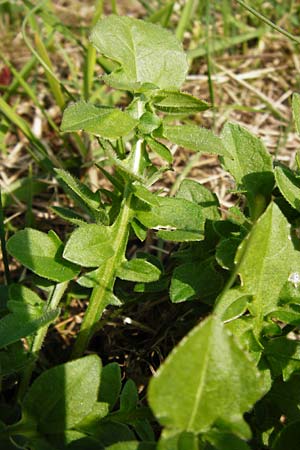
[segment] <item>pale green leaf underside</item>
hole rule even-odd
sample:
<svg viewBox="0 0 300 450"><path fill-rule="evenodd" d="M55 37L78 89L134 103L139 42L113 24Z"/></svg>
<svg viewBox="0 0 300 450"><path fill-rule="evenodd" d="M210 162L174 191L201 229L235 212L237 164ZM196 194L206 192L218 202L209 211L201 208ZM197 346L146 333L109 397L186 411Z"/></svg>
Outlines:
<svg viewBox="0 0 300 450"><path fill-rule="evenodd" d="M175 126L163 125L163 128L161 132L163 137L176 144L188 149L198 152L212 154L217 154L223 156L231 157L229 153L224 146L221 139L217 136L213 134L211 130L204 128L199 127L195 125L189 125Z"/></svg>
<svg viewBox="0 0 300 450"><path fill-rule="evenodd" d="M228 334L219 320L214 317L210 317L192 330L172 352L151 381L148 395L150 406L161 423L168 428L190 431L195 433L206 432L216 421L226 424L229 429L239 427L242 422L242 416L260 397L263 393L258 371L255 366L235 343L232 337Z"/></svg>
<svg viewBox="0 0 300 450"><path fill-rule="evenodd" d="M111 15L99 21L92 31L90 39L97 50L107 57L119 63L120 67L116 71L105 77L105 81L114 87L132 90L144 83L150 83L160 88L179 88L185 80L188 67L186 58L181 45L170 31L153 24L127 17L122 17Z"/></svg>
<svg viewBox="0 0 300 450"><path fill-rule="evenodd" d="M38 275L55 281L61 282L73 279L79 272L79 268L69 262L64 260L61 256L62 250L62 244L57 237L55 239L51 233L47 234L31 228L26 228L26 229L19 231L9 239L7 246L8 252L24 265Z"/></svg>
<svg viewBox="0 0 300 450"><path fill-rule="evenodd" d="M137 125L137 121L127 113L117 109L104 107L100 108L82 101L69 105L64 112L61 126L61 130L65 132L69 132L81 130L106 138L115 139L128 134Z"/></svg>
<svg viewBox="0 0 300 450"><path fill-rule="evenodd" d="M290 226L287 220L275 203L271 203L267 209L254 226L252 230L240 247L236 256L236 261L241 261L238 269L244 289L253 295L253 300L249 307L254 315L261 317L266 315L277 308L278 301L280 297L280 292L285 283L292 282L294 274L300 274L300 252L295 249L290 238Z"/></svg>

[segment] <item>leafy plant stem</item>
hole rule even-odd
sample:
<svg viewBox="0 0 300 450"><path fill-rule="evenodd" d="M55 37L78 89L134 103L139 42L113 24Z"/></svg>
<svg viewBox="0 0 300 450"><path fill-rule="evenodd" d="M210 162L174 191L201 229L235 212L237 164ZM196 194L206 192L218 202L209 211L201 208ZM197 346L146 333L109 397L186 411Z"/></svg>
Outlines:
<svg viewBox="0 0 300 450"><path fill-rule="evenodd" d="M130 204L132 195L127 186L120 212L113 226L115 233L114 248L115 252L114 254L99 273L98 282L97 286L93 289L88 308L85 314L82 325L72 352L72 359L79 358L84 352L93 334L98 321L109 301L108 295L112 292L115 280L115 269L119 261L123 259L127 244L129 231L129 222L131 214Z"/></svg>
<svg viewBox="0 0 300 450"><path fill-rule="evenodd" d="M61 300L68 285L68 281L55 285L48 298L46 307L46 311L53 310L57 308ZM22 399L25 394L27 389L35 366L35 361L33 363L27 366L23 374L20 384L18 392L18 400ZM48 326L45 326L39 329L34 338L30 349L33 354L37 355L41 348L48 330Z"/></svg>

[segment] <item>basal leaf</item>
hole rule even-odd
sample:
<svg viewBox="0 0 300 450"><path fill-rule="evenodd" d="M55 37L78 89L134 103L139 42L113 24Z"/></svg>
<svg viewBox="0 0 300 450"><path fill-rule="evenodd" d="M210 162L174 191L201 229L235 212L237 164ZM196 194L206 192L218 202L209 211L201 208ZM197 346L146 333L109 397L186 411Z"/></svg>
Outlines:
<svg viewBox="0 0 300 450"><path fill-rule="evenodd" d="M62 432L72 428L91 412L97 400L98 391L100 383L101 367L101 360L95 355L90 355L47 370L34 381L24 399L23 404L24 416L34 420L37 424L38 430L42 433L50 434Z"/></svg>
<svg viewBox="0 0 300 450"><path fill-rule="evenodd" d="M136 217L145 227L160 230L165 230L160 233L161 236L171 240L202 240L204 237L203 233L204 227L204 219L201 207L187 200L179 198L157 197L158 202L158 206L151 206L139 203L134 205L135 209Z"/></svg>
<svg viewBox="0 0 300 450"><path fill-rule="evenodd" d="M179 88L185 79L188 67L186 57L180 44L172 33L167 30L156 25L128 17L122 17L111 15L99 21L92 31L90 39L97 50L105 56L119 63L120 67L109 75L105 77L105 81L113 87L129 90L134 90L138 88L143 84L148 83L163 89Z"/></svg>
<svg viewBox="0 0 300 450"><path fill-rule="evenodd" d="M64 112L61 127L62 132L69 132L81 130L106 138L115 139L128 134L137 125L138 121L134 119L131 115L118 109L107 107L98 107L80 100L79 102L69 105Z"/></svg>
<svg viewBox="0 0 300 450"><path fill-rule="evenodd" d="M146 260L141 258L136 258L129 261L124 262L117 268L116 276L124 280L132 281L137 282L150 282L157 281L161 274L161 270L157 267Z"/></svg>
<svg viewBox="0 0 300 450"><path fill-rule="evenodd" d="M217 196L208 189L196 181L188 179L185 179L180 185L176 195L177 198L183 198L197 204L202 207L202 212L206 219L215 220L220 220L219 202Z"/></svg>
<svg viewBox="0 0 300 450"><path fill-rule="evenodd" d="M63 255L66 259L84 267L95 267L99 266L113 255L114 251L112 246L110 229L102 225L92 224L86 224L76 229L71 235L66 244Z"/></svg>
<svg viewBox="0 0 300 450"><path fill-rule="evenodd" d="M245 290L253 295L253 300L249 307L252 313L260 320L273 310L277 309L277 305L279 300L281 291L286 282L293 283L294 278L300 273L300 252L295 249L290 237L290 227L287 220L275 203L271 203L265 212L253 227L250 233L240 246L236 256L236 262L239 262L238 271L240 275L242 284Z"/></svg>
<svg viewBox="0 0 300 450"><path fill-rule="evenodd" d="M283 196L290 204L294 208L300 211L300 179L295 176L290 169L281 166L277 166L274 172L277 185Z"/></svg>
<svg viewBox="0 0 300 450"><path fill-rule="evenodd" d="M67 281L74 278L79 272L79 267L67 261L62 258L63 245L57 236L54 239L54 234L47 234L31 228L26 228L23 230L19 231L8 240L7 244L7 248L10 254L23 264L26 267L38 275L45 278L59 282Z"/></svg>
<svg viewBox="0 0 300 450"><path fill-rule="evenodd" d="M215 154L223 156L232 157L228 151L224 146L221 139L217 136L213 134L211 130L193 125L187 125L175 126L163 124L162 128L159 132L161 136L176 144L188 149L198 152L211 154Z"/></svg>
<svg viewBox="0 0 300 450"><path fill-rule="evenodd" d="M151 101L155 109L159 111L164 112L168 114L194 114L198 112L204 111L210 107L206 102L199 99L189 94L178 91L159 90L155 92L151 99Z"/></svg>
<svg viewBox="0 0 300 450"><path fill-rule="evenodd" d="M221 423L223 430L236 430L242 436L249 438L249 431L243 422L243 416L262 395L263 391L259 373L254 364L248 357L236 344L232 337L227 333L222 324L216 317L210 317L192 330L171 353L150 382L148 396L150 405L159 421L169 429L173 429L198 433L205 432L215 424Z"/></svg>

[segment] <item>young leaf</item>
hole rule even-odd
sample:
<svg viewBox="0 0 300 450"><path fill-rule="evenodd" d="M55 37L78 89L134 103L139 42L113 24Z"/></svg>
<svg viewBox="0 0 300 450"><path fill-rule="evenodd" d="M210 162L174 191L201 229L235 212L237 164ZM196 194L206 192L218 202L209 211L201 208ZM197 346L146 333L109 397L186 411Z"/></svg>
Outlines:
<svg viewBox="0 0 300 450"><path fill-rule="evenodd" d="M132 281L137 282L150 282L157 281L161 274L161 270L157 267L146 260L141 258L136 258L129 261L124 262L117 268L116 276L124 280Z"/></svg>
<svg viewBox="0 0 300 450"><path fill-rule="evenodd" d="M63 257L68 260L78 264L84 267L95 267L99 266L113 255L114 251L112 246L110 229L102 225L92 224L85 224L76 229L71 235L65 246Z"/></svg>
<svg viewBox="0 0 300 450"><path fill-rule="evenodd" d="M298 373L300 370L300 343L297 341L289 339L286 337L279 337L268 341L267 345L265 346L264 353L271 367L272 373L274 378L283 375L283 379L284 381L288 380L293 373L297 371Z"/></svg>
<svg viewBox="0 0 300 450"><path fill-rule="evenodd" d="M235 431L243 437L249 438L249 430L243 420L243 415L264 393L258 371L253 363L236 344L232 337L227 333L222 324L216 317L210 317L192 330L171 353L150 382L148 396L150 405L159 421L167 428L198 433L205 432L214 424L221 423L223 430ZM179 395L174 395L175 391Z"/></svg>
<svg viewBox="0 0 300 450"><path fill-rule="evenodd" d="M182 241L187 240L202 240L204 236L203 234L204 226L204 219L201 207L187 200L179 198L157 197L159 205L150 207L144 204L136 204L135 207L136 217L146 228L162 229L166 229L166 231L161 231L157 234L165 239Z"/></svg>
<svg viewBox="0 0 300 450"><path fill-rule="evenodd" d="M227 152L223 160L225 169L229 171L235 180L238 188L245 191L251 208L255 211L255 198L260 196L269 197L272 191L274 183L274 178L272 170L272 160L261 140L254 136L247 130L236 124L227 123L224 128L221 137Z"/></svg>
<svg viewBox="0 0 300 450"><path fill-rule="evenodd" d="M69 132L81 130L106 138L115 139L128 134L137 125L138 121L136 120L127 113L117 109L106 107L98 107L80 100L79 102L69 105L64 112L61 127L62 132Z"/></svg>
<svg viewBox="0 0 300 450"><path fill-rule="evenodd" d="M300 179L295 176L292 171L285 167L281 166L277 166L274 172L277 185L283 196L290 204L294 208L300 212Z"/></svg>
<svg viewBox="0 0 300 450"><path fill-rule="evenodd" d="M52 206L54 207L50 207L50 210L56 214L57 216L70 223L77 226L80 226L86 223L83 217L76 213L70 209L56 206Z"/></svg>
<svg viewBox="0 0 300 450"><path fill-rule="evenodd" d="M209 190L199 183L193 180L185 179L181 183L176 195L177 198L183 198L199 205L202 207L202 212L206 219L215 220L220 220L219 203L217 196Z"/></svg>
<svg viewBox="0 0 300 450"><path fill-rule="evenodd" d="M99 401L106 402L110 405L110 409L112 409L117 401L119 397L121 390L121 375L120 366L116 363L110 363L103 367L101 376L101 380L99 392Z"/></svg>
<svg viewBox="0 0 300 450"><path fill-rule="evenodd" d="M267 314L276 309L282 288L286 282L293 282L293 277L300 273L300 253L294 247L290 237L290 227L287 220L275 203L271 203L265 212L253 227L250 233L240 246L236 256L236 260L239 264L238 270L244 289L253 295L253 300L249 307L251 312L261 320Z"/></svg>
<svg viewBox="0 0 300 450"><path fill-rule="evenodd" d="M0 348L5 347L17 341L34 333L44 326L48 325L52 322L58 317L60 310L58 309L47 311L47 312L37 317L32 318L27 316L23 314L18 314L14 313L8 314L0 320Z"/></svg>
<svg viewBox="0 0 300 450"><path fill-rule="evenodd" d="M138 88L146 82L163 89L178 88L181 86L185 79L188 67L186 58L181 45L169 31L156 25L128 17L122 17L111 15L99 21L92 31L90 39L97 50L107 57L119 63L120 67L109 75L104 78L107 83L114 87L132 91Z"/></svg>
<svg viewBox="0 0 300 450"><path fill-rule="evenodd" d="M8 347L0 352L0 376L3 377L16 373L22 370L29 364L33 363L34 359L32 355L25 351L23 345L21 341L8 346Z"/></svg>
<svg viewBox="0 0 300 450"><path fill-rule="evenodd" d="M163 124L162 129L158 129L159 136L163 137L174 143L183 147L197 152L221 155L230 158L231 156L227 149L224 146L220 138L213 134L211 130L193 125L172 126Z"/></svg>
<svg viewBox="0 0 300 450"><path fill-rule="evenodd" d="M25 266L38 275L45 278L59 282L67 281L74 278L79 272L79 267L67 261L62 258L63 245L57 236L50 232L47 234L31 228L26 228L26 229L19 231L10 238L7 243L7 249L12 256L13 256Z"/></svg>
<svg viewBox="0 0 300 450"><path fill-rule="evenodd" d="M125 412L129 412L134 410L137 408L138 398L138 394L136 386L134 382L134 381L129 379L126 383L122 391L120 398L120 411Z"/></svg>
<svg viewBox="0 0 300 450"><path fill-rule="evenodd" d="M164 112L168 114L195 114L198 112L204 111L210 107L206 102L199 99L189 94L178 91L159 90L155 92L151 99L151 103L153 104L154 108L159 111Z"/></svg>
<svg viewBox="0 0 300 450"><path fill-rule="evenodd" d="M204 435L204 439L209 442L213 446L213 450L250 450L250 448L245 441L234 435L230 433L223 432L223 431L212 430Z"/></svg>
<svg viewBox="0 0 300 450"><path fill-rule="evenodd" d="M101 367L101 360L95 355L91 355L50 369L40 375L33 383L23 401L23 406L25 421L27 417L33 419L37 424L38 429L41 433L50 434L62 432L72 428L91 412L97 400L98 391L100 383Z"/></svg>

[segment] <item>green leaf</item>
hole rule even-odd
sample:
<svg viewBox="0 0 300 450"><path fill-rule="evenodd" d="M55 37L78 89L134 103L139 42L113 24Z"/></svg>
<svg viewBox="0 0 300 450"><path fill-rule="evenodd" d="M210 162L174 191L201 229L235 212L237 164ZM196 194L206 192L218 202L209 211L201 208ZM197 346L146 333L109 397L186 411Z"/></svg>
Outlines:
<svg viewBox="0 0 300 450"><path fill-rule="evenodd" d="M193 433L187 432L183 432L179 433L171 431L167 429L164 429L161 435L158 443L157 450L199 450L199 440L197 436Z"/></svg>
<svg viewBox="0 0 300 450"><path fill-rule="evenodd" d="M212 430L204 435L204 439L208 441L212 445L214 450L250 450L250 448L245 441L236 436L232 434L221 431Z"/></svg>
<svg viewBox="0 0 300 450"><path fill-rule="evenodd" d="M227 155L224 155L224 168L229 171L235 180L238 188L245 192L251 208L255 210L255 198L259 196L269 197L272 191L274 183L274 179L272 171L272 159L261 140L239 125L231 123L227 123L224 127L221 138L226 149Z"/></svg>
<svg viewBox="0 0 300 450"><path fill-rule="evenodd" d="M237 250L241 242L241 238L232 237L230 238L221 240L217 246L216 251L216 259L218 263L222 268L232 270L234 267L234 261Z"/></svg>
<svg viewBox="0 0 300 450"><path fill-rule="evenodd" d="M264 353L271 367L272 373L274 378L282 374L284 381L288 380L293 373L297 371L298 373L300 370L300 343L297 341L289 339L286 337L279 337L268 341L264 349Z"/></svg>
<svg viewBox="0 0 300 450"><path fill-rule="evenodd" d="M93 407L89 414L85 415L81 421L76 425L76 429L87 434L93 434L93 430L98 426L102 419L104 419L109 413L109 404L104 402L96 402Z"/></svg>
<svg viewBox="0 0 300 450"><path fill-rule="evenodd" d="M129 261L125 261L118 267L116 272L116 276L124 280L132 281L137 282L150 282L157 281L161 274L161 270L157 267L146 260L141 258L136 258Z"/></svg>
<svg viewBox="0 0 300 450"><path fill-rule="evenodd" d="M272 450L299 450L300 434L300 419L291 423L287 424L277 436L275 440L272 445Z"/></svg>
<svg viewBox="0 0 300 450"><path fill-rule="evenodd" d="M165 145L158 141L149 137L146 137L145 139L147 143L151 150L159 156L164 160L170 164L172 163L173 159L172 153L170 151Z"/></svg>
<svg viewBox="0 0 300 450"><path fill-rule="evenodd" d="M138 394L136 386L133 380L128 380L125 385L122 391L120 398L120 411L125 412L129 412L134 410L137 408L138 398Z"/></svg>
<svg viewBox="0 0 300 450"><path fill-rule="evenodd" d="M110 363L103 367L101 376L101 380L99 392L99 401L106 402L110 405L110 409L112 409L116 403L119 397L121 390L121 373L119 364L115 363Z"/></svg>
<svg viewBox="0 0 300 450"><path fill-rule="evenodd" d="M34 333L44 326L48 325L52 322L58 317L59 313L59 308L54 310L48 311L40 316L39 317L31 318L23 314L18 314L12 313L5 316L0 320L0 349Z"/></svg>
<svg viewBox="0 0 300 450"><path fill-rule="evenodd" d="M151 206L157 206L159 205L159 201L157 200L157 196L153 194L146 188L142 185L135 183L132 185L134 195L141 200Z"/></svg>
<svg viewBox="0 0 300 450"><path fill-rule="evenodd" d="M128 17L122 17L111 15L99 21L92 31L90 39L97 50L107 57L119 63L120 67L109 75L105 76L105 81L113 87L124 89L132 91L140 87L141 84L149 83L163 89L174 88L179 88L185 80L188 67L187 60L181 45L171 32L156 25Z"/></svg>
<svg viewBox="0 0 300 450"><path fill-rule="evenodd" d="M154 450L156 449L156 445L155 443L147 442L129 441L127 442L119 442L112 445L108 447L106 447L106 450Z"/></svg>
<svg viewBox="0 0 300 450"><path fill-rule="evenodd" d="M53 232L46 233L30 228L26 228L23 230L19 231L8 240L7 245L8 252L26 267L38 275L45 278L59 282L67 281L73 279L79 272L79 268L75 265L67 261L62 258L63 244Z"/></svg>
<svg viewBox="0 0 300 450"><path fill-rule="evenodd" d="M292 171L285 167L281 166L277 166L274 172L277 185L283 196L290 204L294 208L300 212L300 179L295 176Z"/></svg>
<svg viewBox="0 0 300 450"><path fill-rule="evenodd" d="M69 132L81 130L106 138L112 139L116 139L127 134L134 129L138 122L129 114L118 109L107 107L98 107L80 100L79 102L69 105L64 112L61 127L62 132Z"/></svg>
<svg viewBox="0 0 300 450"><path fill-rule="evenodd" d="M54 367L48 370L43 373L34 381L23 401L23 408L25 420L28 417L36 422L39 432L49 434L58 433L72 428L91 412L97 400L98 391L100 383L101 365L100 360L95 354Z"/></svg>
<svg viewBox="0 0 300 450"><path fill-rule="evenodd" d="M300 133L300 96L298 93L294 93L292 99L292 106L293 116L295 124L296 129L299 135Z"/></svg>
<svg viewBox="0 0 300 450"><path fill-rule="evenodd" d="M66 244L63 256L68 260L83 266L86 267L95 267L99 266L114 254L114 252L111 240L111 233L109 228L99 224L86 224L76 229L71 235Z"/></svg>
<svg viewBox="0 0 300 450"><path fill-rule="evenodd" d="M228 322L232 320L236 319L244 314L252 298L245 292L239 287L238 287L227 290L225 293L222 292L219 298L216 302L214 313L224 321Z"/></svg>
<svg viewBox="0 0 300 450"><path fill-rule="evenodd" d="M213 221L216 220L220 220L220 213L219 209L220 207L218 199L216 195L199 183L193 180L185 179L181 183L176 195L177 198L183 198L197 204L202 207L202 211L205 218Z"/></svg>
<svg viewBox="0 0 300 450"><path fill-rule="evenodd" d="M62 169L55 169L57 176L57 181L61 184L64 189L78 205L96 220L101 222L107 225L109 220L105 212L102 208L99 192L94 192L89 189L86 185L82 183L72 175L68 172Z"/></svg>
<svg viewBox="0 0 300 450"><path fill-rule="evenodd" d="M157 197L159 205L150 207L144 204L138 204L134 205L135 209L136 217L145 227L160 230L166 230L165 232L161 231L157 234L165 239L182 241L187 240L202 240L204 237L203 233L204 227L204 219L201 207L187 200L179 198L161 197Z"/></svg>
<svg viewBox="0 0 300 450"><path fill-rule="evenodd" d="M73 210L66 208L55 206L51 207L50 206L50 210L59 217L68 222L74 225L78 226L82 225L86 223L83 217L73 211Z"/></svg>
<svg viewBox="0 0 300 450"><path fill-rule="evenodd" d="M17 373L24 369L28 364L32 364L34 357L24 350L23 344L21 341L8 346L6 349L0 352L0 376L5 377L12 374Z"/></svg>
<svg viewBox="0 0 300 450"><path fill-rule="evenodd" d="M41 300L39 296L34 292L25 286L18 284L11 284L9 287L9 300L7 304L8 308L11 312L23 314L31 318L35 318L36 316L41 314L45 305L45 302Z"/></svg>
<svg viewBox="0 0 300 450"><path fill-rule="evenodd" d="M265 212L256 223L253 227L250 233L240 246L236 256L236 260L239 264L238 270L244 289L253 295L253 300L249 306L251 313L258 318L258 322L261 322L263 317L277 308L281 290L286 282L293 282L294 278L300 273L300 253L294 247L290 237L290 227L287 220L275 203L271 203Z"/></svg>
<svg viewBox="0 0 300 450"><path fill-rule="evenodd" d="M213 134L211 130L194 125L190 125L172 126L163 124L162 129L159 130L161 136L176 144L188 149L198 152L204 153L215 154L223 156L232 157L228 151L224 146L220 138Z"/></svg>
<svg viewBox="0 0 300 450"><path fill-rule="evenodd" d="M262 384L259 373L254 364L248 357L236 344L232 337L227 333L222 324L216 317L210 317L192 330L171 353L150 382L148 395L150 406L158 419L166 428L199 433L207 431L213 424L220 423L225 430L236 432L242 437L249 438L249 430L243 420L243 415L263 394Z"/></svg>
<svg viewBox="0 0 300 450"><path fill-rule="evenodd" d="M189 94L178 91L159 90L161 91L155 91L155 92L151 99L151 103L153 104L154 108L159 111L164 112L168 114L194 114L208 109L211 106L204 101L203 101Z"/></svg>
<svg viewBox="0 0 300 450"><path fill-rule="evenodd" d="M214 264L210 261L200 261L202 262L193 261L179 266L174 269L172 276L170 290L170 297L173 303L176 303L193 299L198 298L204 299L209 297L214 294L217 294L221 289L223 285L223 277L215 269Z"/></svg>
<svg viewBox="0 0 300 450"><path fill-rule="evenodd" d="M150 134L161 125L161 120L156 114L149 112L151 111L147 111L140 117L138 127L139 131L143 134Z"/></svg>

